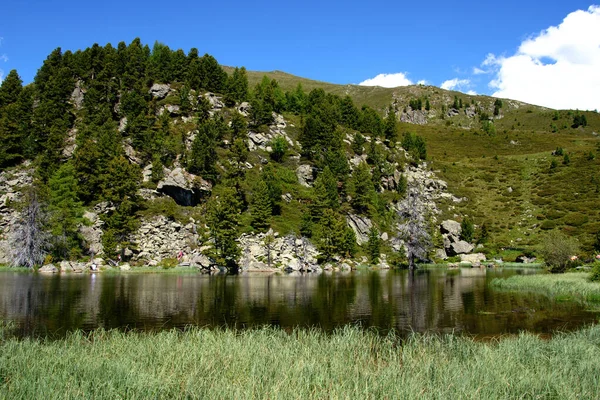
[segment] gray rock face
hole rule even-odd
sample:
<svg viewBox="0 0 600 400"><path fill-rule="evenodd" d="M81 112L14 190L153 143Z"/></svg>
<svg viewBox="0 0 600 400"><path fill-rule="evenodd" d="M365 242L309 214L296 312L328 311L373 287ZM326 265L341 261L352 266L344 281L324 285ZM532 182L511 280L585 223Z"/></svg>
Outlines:
<svg viewBox="0 0 600 400"><path fill-rule="evenodd" d="M447 116L450 117L456 116L460 113L458 109L452 108L450 108L447 112Z"/></svg>
<svg viewBox="0 0 600 400"><path fill-rule="evenodd" d="M196 254L198 255L194 255L191 259L190 265L197 267L197 268L208 269L213 265L213 263L206 255L202 254Z"/></svg>
<svg viewBox="0 0 600 400"><path fill-rule="evenodd" d="M520 256L516 257L515 262L520 263L532 263L536 261L536 257L528 257L524 255L518 255Z"/></svg>
<svg viewBox="0 0 600 400"><path fill-rule="evenodd" d="M318 252L312 243L305 238L297 238L293 236L277 237L273 233L274 239L269 251L265 243L265 238L267 234L262 233L254 235L242 235L239 239L239 244L242 251L242 255L238 262L242 271L261 271L280 270L310 272L317 272L321 270L317 263ZM270 252L271 262L271 266L268 265L268 251Z"/></svg>
<svg viewBox="0 0 600 400"><path fill-rule="evenodd" d="M302 186L311 187L314 182L315 177L314 176L314 168L310 165L304 164L299 166L296 170L296 174L299 182Z"/></svg>
<svg viewBox="0 0 600 400"><path fill-rule="evenodd" d="M247 117L249 114L251 107L249 103L247 102L242 102L237 108L238 112L244 116Z"/></svg>
<svg viewBox="0 0 600 400"><path fill-rule="evenodd" d="M471 254L460 254L461 263L462 262L468 262L474 265L478 263L480 263L486 261L486 257L485 254L481 253L475 253Z"/></svg>
<svg viewBox="0 0 600 400"><path fill-rule="evenodd" d="M468 243L469 242L464 241L460 240L462 241L455 242L450 245L450 250L451 250L450 254L453 255L465 254L469 253L473 250L474 246Z"/></svg>
<svg viewBox="0 0 600 400"><path fill-rule="evenodd" d="M145 261L150 265L156 264L161 260L165 258L173 258L177 257L180 250L184 255L180 262L189 262L197 267L208 266L212 264L206 257L201 254L201 250L192 245L198 243L199 237L195 222L192 220L186 224L170 220L163 216L158 216L153 218L142 221L141 225L137 232L133 235L132 242L136 244L132 248L137 248L138 253L132 255L132 260Z"/></svg>
<svg viewBox="0 0 600 400"><path fill-rule="evenodd" d="M53 274L58 272L58 270L55 266L51 264L47 264L38 269L39 274L40 273L49 274Z"/></svg>
<svg viewBox="0 0 600 400"><path fill-rule="evenodd" d="M32 184L33 180L33 170L29 168L30 162L24 162L21 167L10 171L4 171L0 173L0 255L0 264L10 264L13 259L12 255L13 251L10 241L14 234L20 218L20 212L10 205L19 202L22 198L21 188Z"/></svg>
<svg viewBox="0 0 600 400"><path fill-rule="evenodd" d="M403 122L414 124L423 125L427 124L427 111L418 110L414 110L408 109L406 113L402 113L400 120Z"/></svg>
<svg viewBox="0 0 600 400"><path fill-rule="evenodd" d="M160 100L164 98L169 94L170 90L171 90L170 85L166 84L160 84L157 83L153 84L149 91L152 97L156 98L156 99Z"/></svg>
<svg viewBox="0 0 600 400"><path fill-rule="evenodd" d="M346 219L347 225L354 231L356 238L358 244L361 245L368 242L368 236L369 232L373 225L369 218L352 214L347 214Z"/></svg>
<svg viewBox="0 0 600 400"><path fill-rule="evenodd" d="M442 234L448 234L459 237L462 231L461 226L457 221L450 220L446 220L441 223L440 229Z"/></svg>
<svg viewBox="0 0 600 400"><path fill-rule="evenodd" d="M168 173L163 180L158 183L157 191L173 198L177 204L184 206L194 206L198 204L200 200L212 190L212 185L198 176L189 173L181 168L176 168Z"/></svg>
<svg viewBox="0 0 600 400"><path fill-rule="evenodd" d="M224 103L220 100L222 99L215 94L210 92L207 92L204 96L209 102L211 104L212 112L220 110L224 108Z"/></svg>
<svg viewBox="0 0 600 400"><path fill-rule="evenodd" d="M84 99L85 91L82 86L82 82L81 80L77 80L75 87L71 95L70 99L76 109L79 110L83 107L83 103Z"/></svg>
<svg viewBox="0 0 600 400"><path fill-rule="evenodd" d="M82 225L79 229L79 231L83 237L90 253L95 255L99 255L103 254L102 236L103 232L102 230L104 223L99 217L99 215L106 212L108 207L108 203L100 203L95 206L93 212L89 211L84 212L84 216L91 224L90 226Z"/></svg>
<svg viewBox="0 0 600 400"><path fill-rule="evenodd" d="M436 249L434 254L434 258L443 259L441 260L446 260L448 257L446 253L445 249Z"/></svg>

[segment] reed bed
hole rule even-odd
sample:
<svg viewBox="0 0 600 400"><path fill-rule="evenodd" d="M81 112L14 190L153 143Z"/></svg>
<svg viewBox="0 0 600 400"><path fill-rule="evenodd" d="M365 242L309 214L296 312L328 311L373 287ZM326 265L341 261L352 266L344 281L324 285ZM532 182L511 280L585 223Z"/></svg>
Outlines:
<svg viewBox="0 0 600 400"><path fill-rule="evenodd" d="M579 272L570 272L572 273L555 274L515 275L508 278L496 278L491 283L492 287L503 290L520 291L524 291L545 294L567 300L574 300L597 303L600 302L600 283L589 281L589 273Z"/></svg>
<svg viewBox="0 0 600 400"><path fill-rule="evenodd" d="M315 330L295 330L289 333L274 327L243 331L191 328L184 331L173 330L150 333L97 330L91 333L75 332L60 340L12 338L6 329L0 331L0 398L32 399L37 398L85 399L196 398L226 399L277 398L285 399L342 398L498 399L519 398L572 399L600 398L600 326L592 326L573 333L561 333L548 340L525 334L482 343L467 337L415 335L403 339L392 334L385 336L355 327L347 327L330 334Z"/></svg>

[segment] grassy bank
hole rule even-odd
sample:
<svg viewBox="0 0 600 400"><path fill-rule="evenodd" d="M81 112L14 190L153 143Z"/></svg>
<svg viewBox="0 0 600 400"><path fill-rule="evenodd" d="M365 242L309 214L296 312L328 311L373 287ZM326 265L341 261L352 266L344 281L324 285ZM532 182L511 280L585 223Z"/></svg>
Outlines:
<svg viewBox="0 0 600 400"><path fill-rule="evenodd" d="M550 274L542 275L538 274L534 275L516 275L505 279L499 278L494 279L491 283L492 286L498 289L520 291L527 291L545 294L557 297L564 300L574 300L594 302L600 302L600 283L596 282L589 282L589 273L576 272L578 273Z"/></svg>
<svg viewBox="0 0 600 400"><path fill-rule="evenodd" d="M195 328L185 332L135 333L97 331L89 335L74 333L59 341L19 340L0 335L0 397L15 398L370 398L598 398L600 394L600 326L566 334L560 334L548 341L526 334L490 343L479 343L467 338L414 336L403 342L392 336L384 337L355 328L347 328L330 335L315 331L295 331L291 334L272 328L240 332L207 330Z"/></svg>

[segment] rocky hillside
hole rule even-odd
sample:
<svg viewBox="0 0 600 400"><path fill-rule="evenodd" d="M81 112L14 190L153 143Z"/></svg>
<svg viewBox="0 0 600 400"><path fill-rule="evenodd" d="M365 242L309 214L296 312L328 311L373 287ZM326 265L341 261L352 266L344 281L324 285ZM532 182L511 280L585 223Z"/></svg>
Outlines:
<svg viewBox="0 0 600 400"><path fill-rule="evenodd" d="M45 259L35 259L35 263L88 259L123 260L135 265L173 265L180 262L207 269L224 267L261 270L319 271L323 268L349 268L368 263L382 267L407 265L406 248L413 245L401 228L411 224L427 234L427 251L419 256L422 261L485 252L466 259L477 262L504 252L533 253L546 230L558 229L578 238L584 251L591 251L600 228L598 190L599 114L548 110L513 101L466 95L423 86L390 89L324 84L277 72L264 74L220 67L215 59L194 49L185 54L158 43L151 49L136 40L128 45L93 47L73 53L56 50L46 59L33 84L23 87L14 70L0 86L0 163L1 263L16 260L14 252L24 252L14 241L34 226L42 233L37 240ZM43 212L32 217L32 198Z"/></svg>

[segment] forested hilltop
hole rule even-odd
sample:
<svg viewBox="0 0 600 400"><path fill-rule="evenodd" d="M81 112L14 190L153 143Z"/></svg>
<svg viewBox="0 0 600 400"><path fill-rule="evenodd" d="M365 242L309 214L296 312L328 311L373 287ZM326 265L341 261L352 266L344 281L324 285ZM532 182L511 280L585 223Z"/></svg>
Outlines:
<svg viewBox="0 0 600 400"><path fill-rule="evenodd" d="M100 255L108 259L124 258L134 263L172 265L178 260L207 267L213 266L298 269L357 259L364 263L404 266L418 260L433 260L479 251L493 256L510 247L511 254L534 254L546 230L555 230L577 239L583 253L590 254L599 243L600 226L598 112L554 111L513 101L466 95L428 86L387 89L320 83L277 72L264 74L219 65L216 59L195 49L174 51L157 41L152 48L136 39L132 43L91 47L80 52L54 50L44 62L31 85L23 86L17 71L11 71L0 86L0 186L4 259L30 266ZM10 253L21 242L20 254Z"/></svg>

